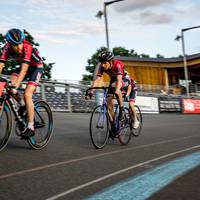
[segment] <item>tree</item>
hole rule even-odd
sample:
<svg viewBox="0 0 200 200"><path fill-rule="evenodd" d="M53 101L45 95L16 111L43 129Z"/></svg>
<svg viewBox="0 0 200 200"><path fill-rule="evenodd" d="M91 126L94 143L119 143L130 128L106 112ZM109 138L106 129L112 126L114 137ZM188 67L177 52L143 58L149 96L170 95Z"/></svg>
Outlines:
<svg viewBox="0 0 200 200"><path fill-rule="evenodd" d="M88 82L87 83L91 81L92 81L93 77L93 75L95 68L98 63L98 57L99 53L105 50L107 50L107 48L105 47L99 47L101 48L97 49L96 53L93 54L90 59L87 60L88 65L85 68L87 69L85 70L89 72L89 74L84 74L81 82L83 84L84 82Z"/></svg>
<svg viewBox="0 0 200 200"><path fill-rule="evenodd" d="M10 75L16 68L19 64L20 63L18 63L14 60L12 58L8 60L7 60L5 64L5 66L3 72L5 74ZM56 63L48 63L44 62L44 69L44 74L43 72L42 78L46 79L50 79L51 77L51 71L53 67L53 65ZM30 33L25 30L24 31L24 32L26 40L30 42L33 46L36 50L39 45L39 43L36 43ZM4 38L3 34L0 34L0 46L3 46L6 42L5 38ZM47 60L43 57L42 56L43 61Z"/></svg>
<svg viewBox="0 0 200 200"><path fill-rule="evenodd" d="M157 53L156 58L164 58L164 56L160 54L158 54Z"/></svg>
<svg viewBox="0 0 200 200"><path fill-rule="evenodd" d="M87 60L88 65L85 67L87 72L89 72L89 74L84 74L82 80L83 81L91 81L93 77L93 75L95 68L98 63L98 56L100 52L108 49L105 47L99 47L101 48L97 49L96 53L93 54L90 59ZM138 54L134 49L128 50L123 47L114 47L112 51L115 57L119 56L128 57L149 57L149 55L143 54Z"/></svg>

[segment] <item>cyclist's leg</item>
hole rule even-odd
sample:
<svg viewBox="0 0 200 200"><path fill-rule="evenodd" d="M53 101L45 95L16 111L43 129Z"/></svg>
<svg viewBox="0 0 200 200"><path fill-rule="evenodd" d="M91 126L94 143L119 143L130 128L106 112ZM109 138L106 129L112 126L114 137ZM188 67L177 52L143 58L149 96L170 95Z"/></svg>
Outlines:
<svg viewBox="0 0 200 200"><path fill-rule="evenodd" d="M123 97L121 89L118 95L117 93L117 97L116 95L117 99L117 100L119 107L119 117L120 121L124 121L125 119L125 113L123 105ZM116 82L114 82L111 84L112 88L116 88Z"/></svg>
<svg viewBox="0 0 200 200"><path fill-rule="evenodd" d="M136 102L132 100L130 101L129 102L129 107L130 107L133 114L133 119L135 122L136 117L137 119L136 112L136 111L134 107L135 103Z"/></svg>
<svg viewBox="0 0 200 200"><path fill-rule="evenodd" d="M108 109L109 118L111 129L111 136L115 134L116 130L114 122L115 117L114 106L115 103L114 98L114 94L115 88L110 87L108 91L107 101Z"/></svg>
<svg viewBox="0 0 200 200"><path fill-rule="evenodd" d="M27 86L25 90L24 97L26 105L28 117L28 123L33 123L34 121L34 106L32 96L36 88L36 86L32 84L27 84Z"/></svg>
<svg viewBox="0 0 200 200"><path fill-rule="evenodd" d="M28 122L32 124L34 121L34 106L32 97L35 90L39 83L39 81L43 72L43 67L30 67L29 76L29 81L25 90L24 97L27 109L28 118Z"/></svg>
<svg viewBox="0 0 200 200"><path fill-rule="evenodd" d="M115 104L114 100L114 96L110 97L108 99L108 111L109 115L110 127L111 134L110 135L111 138L114 138L117 130L115 122L115 118L114 105Z"/></svg>
<svg viewBox="0 0 200 200"><path fill-rule="evenodd" d="M133 118L134 116L133 120L135 121L136 117L136 112L134 106L136 98L136 91L134 91L133 88L129 96L129 106L133 114Z"/></svg>
<svg viewBox="0 0 200 200"><path fill-rule="evenodd" d="M23 136L28 137L33 136L35 134L34 129L34 105L32 97L35 90L38 85L39 81L43 71L43 68L31 67L28 76L29 74L29 81L26 87L24 95L24 98L26 106L28 118L28 123L27 127L22 135L23 138Z"/></svg>
<svg viewBox="0 0 200 200"><path fill-rule="evenodd" d="M35 132L34 127L34 106L32 98L32 95L35 90L36 86L27 84L24 94L24 98L26 106L27 114L28 118L28 122L27 126L24 130L21 135L22 137L22 139L27 139L32 136L34 136Z"/></svg>
<svg viewBox="0 0 200 200"><path fill-rule="evenodd" d="M122 91L120 91L118 95L117 93L117 99L119 107L123 107L123 98ZM109 85L111 86L113 91L112 91L114 95L116 87L116 82L114 82Z"/></svg>
<svg viewBox="0 0 200 200"><path fill-rule="evenodd" d="M112 94L108 94L107 100L108 106L109 116L110 114L110 118L111 124L113 122L115 117L114 108L114 95Z"/></svg>
<svg viewBox="0 0 200 200"><path fill-rule="evenodd" d="M134 106L135 104L136 97L137 95L137 91L133 90L132 89L130 96L129 105L133 114L134 120L133 118L134 121L133 128L138 128L139 124L139 122L137 118L137 114Z"/></svg>
<svg viewBox="0 0 200 200"><path fill-rule="evenodd" d="M17 102L23 105L24 105L24 103L23 99L22 99L17 91L18 90L13 90L13 96ZM19 76L20 68L19 68L15 70L16 71L12 73L11 76L11 83L14 84L18 77Z"/></svg>

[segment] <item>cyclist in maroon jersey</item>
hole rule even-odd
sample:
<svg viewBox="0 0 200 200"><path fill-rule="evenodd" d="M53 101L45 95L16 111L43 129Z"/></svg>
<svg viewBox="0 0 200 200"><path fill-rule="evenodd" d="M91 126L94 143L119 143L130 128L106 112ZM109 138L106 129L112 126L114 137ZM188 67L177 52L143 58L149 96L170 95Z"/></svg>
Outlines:
<svg viewBox="0 0 200 200"><path fill-rule="evenodd" d="M125 113L123 105L123 99L121 89L123 85L124 69L124 65L121 61L117 60L114 59L114 56L112 52L108 51L102 51L99 56L99 61L101 64L97 73L97 77L96 80L94 80L91 86L92 87L97 87L101 78L101 77L104 72L109 75L110 79L110 83L109 86L110 88L108 92L108 107L109 111L111 114L112 118L111 120L115 119L114 118L114 94L116 94L118 98L119 110L119 119L123 122L125 119ZM92 95L94 91L90 91L89 96L93 96Z"/></svg>
<svg viewBox="0 0 200 200"><path fill-rule="evenodd" d="M129 75L127 71L124 71L125 75L123 79L124 84L123 87L123 91L125 94L124 93L125 101L129 102L129 106L131 109L133 113L134 121L133 128L136 129L139 127L140 123L137 118L137 114L134 106L137 95L137 85L136 81L132 79Z"/></svg>
<svg viewBox="0 0 200 200"><path fill-rule="evenodd" d="M28 118L28 123L26 129L22 133L22 139L27 139L35 134L34 125L34 106L32 96L39 82L41 76L43 72L43 61L38 52L37 49L33 48L32 44L25 40L24 32L18 29L13 28L6 33L5 38L7 42L2 49L2 54L0 57L0 72L1 74L5 64L6 60L10 58L14 59L20 66L11 76L11 80L12 84L16 89L11 90L21 105L19 110L19 114L25 109L27 110ZM20 85L23 80L28 80L24 94L24 100L20 99L19 95L16 90ZM24 103L25 100L25 105Z"/></svg>

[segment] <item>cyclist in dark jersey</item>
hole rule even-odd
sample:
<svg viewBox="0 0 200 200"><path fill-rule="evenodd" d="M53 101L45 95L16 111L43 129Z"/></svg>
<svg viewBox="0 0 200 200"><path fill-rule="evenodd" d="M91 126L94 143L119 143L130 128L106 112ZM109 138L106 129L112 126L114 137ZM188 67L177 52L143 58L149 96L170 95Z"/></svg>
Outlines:
<svg viewBox="0 0 200 200"><path fill-rule="evenodd" d="M114 59L114 56L112 52L106 51L104 51L100 53L99 57L99 61L101 64L97 73L97 77L96 80L94 80L91 87L97 87L101 78L101 77L104 72L109 75L110 79L110 83L109 86L110 88L108 92L108 108L113 120L114 118L114 94L116 94L118 98L119 110L119 117L121 121L124 121L125 119L125 114L123 104L123 99L121 89L123 85L124 69L123 71L124 65L121 61L117 60ZM91 91L89 95L92 96L92 95L94 91Z"/></svg>
<svg viewBox="0 0 200 200"><path fill-rule="evenodd" d="M25 40L24 32L18 29L11 29L6 33L5 38L8 41L2 49L0 59L0 72L1 74L6 61L10 58L14 59L21 66L12 74L11 79L12 85L16 88L12 91L16 98L22 105L21 110L26 108L28 116L28 123L26 129L22 133L22 139L27 139L35 134L34 125L34 106L32 96L39 82L41 76L43 72L43 61L38 52L29 42ZM22 98L20 101L19 95L16 90L20 85L23 80L28 80L24 94L24 99L26 107L25 108Z"/></svg>
<svg viewBox="0 0 200 200"><path fill-rule="evenodd" d="M126 70L125 72L124 70L125 75L123 79L124 84L123 87L123 91L125 99L125 100L129 102L129 106L131 109L133 113L134 117L134 121L133 128L136 129L139 127L139 123L140 123L137 118L137 114L135 110L135 107L134 106L137 94L137 84L135 80L131 79L131 78Z"/></svg>

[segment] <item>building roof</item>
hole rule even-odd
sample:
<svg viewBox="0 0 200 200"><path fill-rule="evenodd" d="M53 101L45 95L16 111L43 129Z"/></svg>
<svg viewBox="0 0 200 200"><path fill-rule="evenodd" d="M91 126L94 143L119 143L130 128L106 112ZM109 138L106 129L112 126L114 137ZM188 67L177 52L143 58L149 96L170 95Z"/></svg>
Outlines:
<svg viewBox="0 0 200 200"><path fill-rule="evenodd" d="M123 61L135 61L150 62L164 63L179 62L183 61L183 57L179 57L165 58L148 58L132 57L126 57L116 56L115 58L119 59ZM189 60L200 59L200 53L198 53L196 54L188 55L186 56L187 60Z"/></svg>

